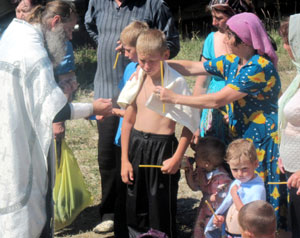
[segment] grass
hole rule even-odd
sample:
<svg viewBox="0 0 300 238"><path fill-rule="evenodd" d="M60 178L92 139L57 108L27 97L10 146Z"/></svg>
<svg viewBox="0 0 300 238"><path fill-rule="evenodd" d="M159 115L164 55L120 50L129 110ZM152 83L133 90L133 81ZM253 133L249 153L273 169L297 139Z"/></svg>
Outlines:
<svg viewBox="0 0 300 238"><path fill-rule="evenodd" d="M67 124L66 141L71 148L77 160L89 190L92 194L94 198L94 204L95 206L100 203L101 196L100 183L100 178L97 159L97 146L98 134L95 121L79 120L72 121L68 121ZM77 78L81 85L81 86L76 95L75 101L85 102L93 100L92 84L96 67L97 58L96 57L96 50L90 47L83 47L75 50L75 59L77 67ZM284 91L296 73L295 69L283 47L280 37L275 33L271 33L271 36L275 39L278 48L277 52L279 59L278 70L281 78L283 91ZM181 41L181 50L176 58L177 59L199 60L200 54L202 48L203 42L202 38L195 37L191 40ZM56 235L56 237L98 237L93 232L89 232L93 224L90 224L83 228L81 219L73 228L73 232L64 231L62 235ZM97 216L94 207L89 212L85 212L82 216L91 216L90 220L97 219ZM193 80L189 80L189 84L192 89L193 86ZM94 217L90 214L94 212Z"/></svg>

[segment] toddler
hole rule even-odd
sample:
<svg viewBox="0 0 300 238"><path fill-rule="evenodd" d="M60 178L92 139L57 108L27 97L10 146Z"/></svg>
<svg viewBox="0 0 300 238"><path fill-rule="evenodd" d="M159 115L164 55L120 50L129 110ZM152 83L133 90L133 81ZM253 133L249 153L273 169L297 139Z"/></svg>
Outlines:
<svg viewBox="0 0 300 238"><path fill-rule="evenodd" d="M205 234L207 238L219 238L223 234L228 238L242 237L241 234L241 230L238 224L238 211L246 204L256 200L265 200L266 198L264 183L260 177L254 172L258 165L258 161L255 147L251 141L244 139L237 139L231 143L228 147L225 158L230 167L232 174L235 179L231 185L228 193L216 212L217 216L210 219L205 229Z"/></svg>
<svg viewBox="0 0 300 238"><path fill-rule="evenodd" d="M195 156L196 168L194 170L190 160L184 159L187 166L185 169L185 174L188 186L194 191L201 190L203 195L200 205L198 209L198 214L195 223L193 235L196 238L204 238L204 229L212 214L205 203L205 199L212 205L213 209L217 209L225 197L227 193L231 179L229 174L224 167L226 149L223 142L215 137L208 136L200 139L195 148Z"/></svg>

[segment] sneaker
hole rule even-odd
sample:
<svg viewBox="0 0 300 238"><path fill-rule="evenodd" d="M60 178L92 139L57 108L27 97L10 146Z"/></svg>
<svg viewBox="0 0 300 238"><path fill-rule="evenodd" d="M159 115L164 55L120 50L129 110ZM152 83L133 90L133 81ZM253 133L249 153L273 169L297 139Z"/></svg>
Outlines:
<svg viewBox="0 0 300 238"><path fill-rule="evenodd" d="M112 232L114 229L114 221L112 220L107 220L105 221L104 221L98 224L93 230L95 233L103 233Z"/></svg>

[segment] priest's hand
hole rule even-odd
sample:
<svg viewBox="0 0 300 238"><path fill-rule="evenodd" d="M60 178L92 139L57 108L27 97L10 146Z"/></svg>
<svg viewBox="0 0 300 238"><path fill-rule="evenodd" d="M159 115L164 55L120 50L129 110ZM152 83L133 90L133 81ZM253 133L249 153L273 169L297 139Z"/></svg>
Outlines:
<svg viewBox="0 0 300 238"><path fill-rule="evenodd" d="M93 102L93 114L96 115L101 115L105 117L108 116L112 115L112 103L111 99L107 99L99 98Z"/></svg>

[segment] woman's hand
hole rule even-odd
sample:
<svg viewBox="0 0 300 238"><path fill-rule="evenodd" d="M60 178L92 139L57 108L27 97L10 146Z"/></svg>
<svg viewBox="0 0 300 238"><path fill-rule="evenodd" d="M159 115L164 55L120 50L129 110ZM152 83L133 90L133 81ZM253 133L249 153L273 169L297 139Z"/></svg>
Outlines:
<svg viewBox="0 0 300 238"><path fill-rule="evenodd" d="M281 159L279 156L278 161L278 166L281 172L281 173L285 174L285 170Z"/></svg>
<svg viewBox="0 0 300 238"><path fill-rule="evenodd" d="M160 86L156 86L154 92L156 95L160 96L160 100L165 103L171 103L175 104L176 103L175 99L176 99L177 94L176 94L171 90L164 88Z"/></svg>
<svg viewBox="0 0 300 238"><path fill-rule="evenodd" d="M294 188L298 188L297 193L297 195L300 195L300 171L296 171L298 172L293 173L288 180L287 183L289 190L292 186Z"/></svg>

